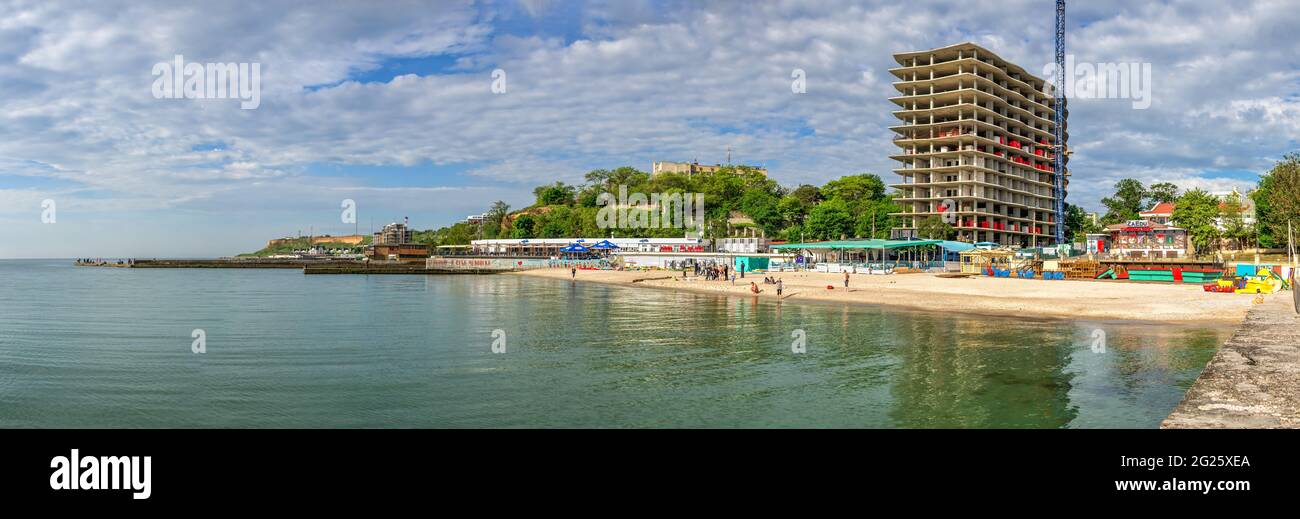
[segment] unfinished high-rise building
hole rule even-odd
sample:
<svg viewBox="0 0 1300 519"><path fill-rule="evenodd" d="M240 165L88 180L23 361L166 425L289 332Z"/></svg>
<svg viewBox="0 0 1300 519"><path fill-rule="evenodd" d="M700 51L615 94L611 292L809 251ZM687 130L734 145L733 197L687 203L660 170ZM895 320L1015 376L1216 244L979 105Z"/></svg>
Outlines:
<svg viewBox="0 0 1300 519"><path fill-rule="evenodd" d="M904 211L896 214L904 223L893 231L896 238L919 237L934 226L922 223L933 216L956 228L958 241L991 242L1003 245L1040 246L1055 244L1055 227L1060 220L1055 210L1055 196L1065 197L1054 188L1055 174L1069 175L1065 167L1054 163L1054 99L1044 88L1044 81L974 43L963 43L936 49L895 54L895 59L901 66L890 71L901 80L893 84L903 94L890 99L903 109L893 112L903 123L891 128L901 152L891 158L902 162L896 200Z"/></svg>

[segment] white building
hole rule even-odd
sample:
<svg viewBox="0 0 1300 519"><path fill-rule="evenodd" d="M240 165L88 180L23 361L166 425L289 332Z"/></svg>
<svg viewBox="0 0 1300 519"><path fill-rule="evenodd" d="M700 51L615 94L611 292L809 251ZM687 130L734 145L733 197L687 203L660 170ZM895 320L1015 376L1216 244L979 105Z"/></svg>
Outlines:
<svg viewBox="0 0 1300 519"><path fill-rule="evenodd" d="M674 252L686 253L707 251L709 240L686 238L555 238L553 239L507 239L473 240L471 244L472 254L479 255L546 257L561 256L559 249L578 243L588 246L607 240L619 247L616 252Z"/></svg>
<svg viewBox="0 0 1300 519"><path fill-rule="evenodd" d="M731 237L718 239L717 246L718 252L737 253L768 253L769 240L762 237Z"/></svg>

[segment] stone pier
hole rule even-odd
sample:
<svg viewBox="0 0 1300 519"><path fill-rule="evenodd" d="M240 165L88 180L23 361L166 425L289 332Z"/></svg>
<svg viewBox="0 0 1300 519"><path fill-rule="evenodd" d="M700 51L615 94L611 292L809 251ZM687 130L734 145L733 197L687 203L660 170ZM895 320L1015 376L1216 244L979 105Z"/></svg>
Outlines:
<svg viewBox="0 0 1300 519"><path fill-rule="evenodd" d="M1291 291L1266 296L1264 302L1252 308L1232 338L1220 348L1177 407L1162 423L1161 428L1300 428L1300 317L1295 310Z"/></svg>

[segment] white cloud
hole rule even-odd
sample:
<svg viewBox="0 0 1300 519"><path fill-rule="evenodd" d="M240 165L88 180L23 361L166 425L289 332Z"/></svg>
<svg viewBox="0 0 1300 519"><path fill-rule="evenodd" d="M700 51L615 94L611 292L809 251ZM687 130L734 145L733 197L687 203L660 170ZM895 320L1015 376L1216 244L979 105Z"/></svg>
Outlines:
<svg viewBox="0 0 1300 519"><path fill-rule="evenodd" d="M652 160L724 161L728 147L737 161L763 163L783 184L820 183L843 174L873 171L894 182L890 135L893 53L973 40L1036 72L1052 53L1052 7L1036 0L1000 1L953 10L951 2L884 3L846 1L684 2L592 1L580 7L582 37L566 44L565 29L548 30L570 11L548 2L457 2L386 4L384 9L344 2L327 8L269 1L235 11L166 2L63 4L53 2L0 4L0 158L0 174L47 176L82 186L59 194L122 210L278 211L285 200L331 201L315 187L332 183L308 173L312 164L364 166L465 165L463 177L397 179L414 194L430 185L470 189L447 199L459 214L501 198L524 204L533 185L559 180L577 181L586 169L631 165L646 169ZM1148 61L1156 74L1153 108L1134 111L1127 100L1071 102L1072 202L1091 207L1122 176L1208 187L1245 183L1212 170L1261 170L1300 140L1300 39L1293 38L1300 16L1292 3L1279 1L1213 2L1172 1L1136 4L1108 0L1070 6L1069 51L1083 61ZM263 67L263 104L250 112L231 102L152 99L150 66L177 54L196 61L259 61ZM365 84L348 79L384 69L394 59L424 58L448 54L449 68ZM534 33L502 29L499 10L523 10ZM791 94L789 73L796 67L807 72L807 94ZM508 93L492 94L490 70L499 67L508 74ZM41 187L3 190L27 203ZM418 209L418 194L400 202Z"/></svg>

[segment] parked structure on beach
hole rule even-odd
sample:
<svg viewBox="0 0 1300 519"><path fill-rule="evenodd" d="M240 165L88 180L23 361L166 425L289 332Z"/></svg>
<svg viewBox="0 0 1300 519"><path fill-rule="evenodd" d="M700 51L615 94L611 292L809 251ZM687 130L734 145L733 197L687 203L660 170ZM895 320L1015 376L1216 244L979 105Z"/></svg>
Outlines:
<svg viewBox="0 0 1300 519"><path fill-rule="evenodd" d="M1107 226L1106 230L1110 235L1108 243L1102 247L1110 247L1104 251L1120 257L1133 258L1183 258L1189 255L1189 242L1186 229L1149 220L1135 220L1124 223Z"/></svg>
<svg viewBox="0 0 1300 519"><path fill-rule="evenodd" d="M366 257L373 261L390 261L411 263L418 262L424 262L429 256L429 249L427 245L413 242L413 231L408 227L409 219L404 219L403 223L391 223L383 227L381 231L374 233L372 243L366 250Z"/></svg>
<svg viewBox="0 0 1300 519"><path fill-rule="evenodd" d="M969 242L993 242L1002 245L1039 246L1055 242L1057 218L1055 200L1067 194L1054 188L1055 175L1068 175L1066 168L1053 162L1055 118L1055 100L1044 92L1044 81L974 43L963 43L936 49L895 54L900 66L889 71L900 80L893 85L903 94L890 99L903 108L893 113L904 123L890 128L899 134L894 139L902 153L891 158L901 162L901 183L892 185L901 194L896 200L905 210L894 214L904 221L894 234L899 238L914 238L922 220L938 216L958 229L957 240Z"/></svg>

